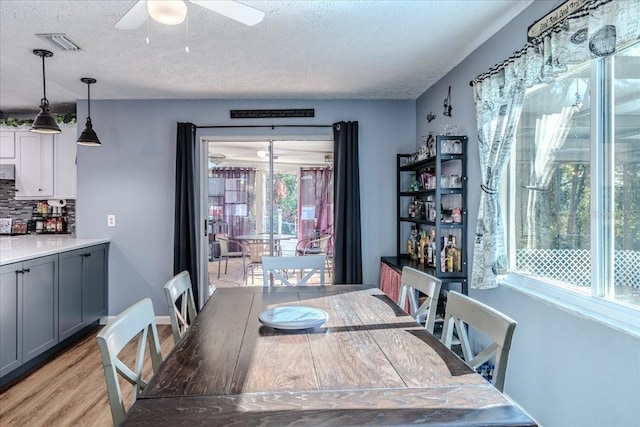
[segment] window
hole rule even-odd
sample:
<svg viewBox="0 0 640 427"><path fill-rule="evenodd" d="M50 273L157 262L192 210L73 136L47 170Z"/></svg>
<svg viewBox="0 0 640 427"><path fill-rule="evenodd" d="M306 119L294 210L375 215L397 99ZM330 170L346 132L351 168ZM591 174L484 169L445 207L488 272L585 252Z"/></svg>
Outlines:
<svg viewBox="0 0 640 427"><path fill-rule="evenodd" d="M509 181L513 183L506 206L509 211L506 216L512 224L508 229L510 264L513 273L576 292L612 301L636 309L640 308L640 186L640 43L636 43L613 56L577 65L551 84L531 88L526 95L511 162Z"/></svg>

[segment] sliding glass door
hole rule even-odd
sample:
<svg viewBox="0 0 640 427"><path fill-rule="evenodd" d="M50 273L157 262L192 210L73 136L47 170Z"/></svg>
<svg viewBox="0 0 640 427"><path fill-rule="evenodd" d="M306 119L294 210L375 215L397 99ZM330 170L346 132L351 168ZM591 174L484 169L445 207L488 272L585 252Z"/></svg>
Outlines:
<svg viewBox="0 0 640 427"><path fill-rule="evenodd" d="M333 235L333 141L327 137L306 139L270 140L266 139L234 140L217 138L205 139L207 156L207 172L206 187L203 203L206 208L207 240L209 268L209 283L233 282L240 285L238 278L246 272L222 273L218 276L218 267L222 254L218 236L228 236L232 241L241 243L262 242L272 255L295 256L297 246L306 239L324 235ZM241 249L237 245L229 250L236 252ZM230 263L240 265L237 259ZM228 263L225 257L223 267Z"/></svg>

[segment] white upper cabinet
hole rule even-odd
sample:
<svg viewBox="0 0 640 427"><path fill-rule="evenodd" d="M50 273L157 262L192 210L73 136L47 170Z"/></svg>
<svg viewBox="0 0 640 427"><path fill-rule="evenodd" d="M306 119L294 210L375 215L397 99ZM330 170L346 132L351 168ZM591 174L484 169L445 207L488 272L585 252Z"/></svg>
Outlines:
<svg viewBox="0 0 640 427"><path fill-rule="evenodd" d="M76 150L77 126L73 125L60 125L62 133L53 135L33 133L27 130L11 130L1 129L0 134L0 163L7 164L15 164L15 199L76 199Z"/></svg>
<svg viewBox="0 0 640 427"><path fill-rule="evenodd" d="M60 125L62 133L55 136L55 153L54 164L55 168L54 187L54 198L65 199L76 199L76 177L77 129L76 125Z"/></svg>
<svg viewBox="0 0 640 427"><path fill-rule="evenodd" d="M16 180L15 184L16 198L34 198L38 199L54 197L54 167L53 163L54 155L54 148L53 135L47 134L39 134L26 131L16 132L17 151L16 162Z"/></svg>
<svg viewBox="0 0 640 427"><path fill-rule="evenodd" d="M0 159L8 159L12 164L15 158L15 132L9 131L0 130Z"/></svg>

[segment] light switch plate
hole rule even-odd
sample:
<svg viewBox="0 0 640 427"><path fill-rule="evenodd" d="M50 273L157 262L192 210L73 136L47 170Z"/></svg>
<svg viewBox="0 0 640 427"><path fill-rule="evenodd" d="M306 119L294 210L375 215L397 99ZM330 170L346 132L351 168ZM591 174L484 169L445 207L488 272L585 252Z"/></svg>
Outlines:
<svg viewBox="0 0 640 427"><path fill-rule="evenodd" d="M116 225L116 219L114 214L109 214L107 217L107 226L110 227L115 227Z"/></svg>

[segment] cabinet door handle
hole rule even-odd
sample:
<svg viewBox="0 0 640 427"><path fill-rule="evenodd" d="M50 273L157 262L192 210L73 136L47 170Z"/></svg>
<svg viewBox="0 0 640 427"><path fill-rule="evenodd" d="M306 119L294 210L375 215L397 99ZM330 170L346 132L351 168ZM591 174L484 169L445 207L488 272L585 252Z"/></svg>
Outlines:
<svg viewBox="0 0 640 427"><path fill-rule="evenodd" d="M22 273L25 274L23 273L28 273L30 272L30 268L26 268L28 269L22 269Z"/></svg>
<svg viewBox="0 0 640 427"><path fill-rule="evenodd" d="M15 274L17 275L19 274L23 274L23 270L15 270Z"/></svg>
<svg viewBox="0 0 640 427"><path fill-rule="evenodd" d="M82 255L84 256L82 257L90 257L91 255L91 253L87 253Z"/></svg>

